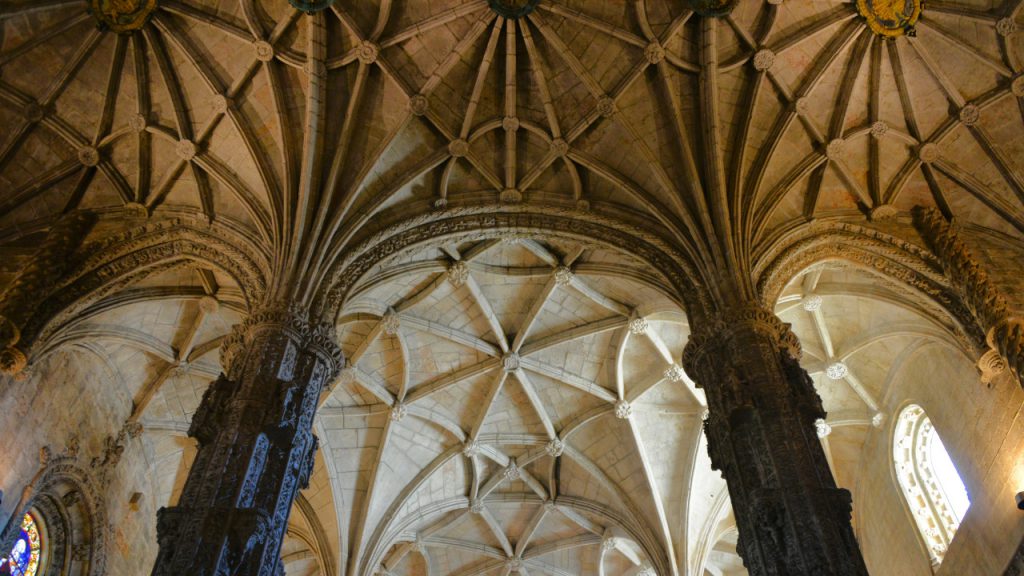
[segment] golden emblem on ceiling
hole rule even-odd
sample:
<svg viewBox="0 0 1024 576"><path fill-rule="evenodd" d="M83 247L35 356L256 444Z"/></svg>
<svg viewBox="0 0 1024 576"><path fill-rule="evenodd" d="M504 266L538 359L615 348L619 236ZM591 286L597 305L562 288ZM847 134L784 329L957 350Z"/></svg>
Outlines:
<svg viewBox="0 0 1024 576"><path fill-rule="evenodd" d="M157 6L157 0L89 0L89 11L99 20L101 27L120 33L126 33L141 29Z"/></svg>
<svg viewBox="0 0 1024 576"><path fill-rule="evenodd" d="M920 18L922 0L856 0L857 9L866 20L868 25L875 33L883 36L892 37L904 35L914 35L914 27Z"/></svg>

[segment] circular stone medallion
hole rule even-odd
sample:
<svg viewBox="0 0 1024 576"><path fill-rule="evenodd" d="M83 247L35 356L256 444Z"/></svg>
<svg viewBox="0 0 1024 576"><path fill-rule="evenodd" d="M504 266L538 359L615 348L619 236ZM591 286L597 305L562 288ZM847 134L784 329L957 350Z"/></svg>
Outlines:
<svg viewBox="0 0 1024 576"><path fill-rule="evenodd" d="M902 36L914 28L921 15L921 0L856 0L856 5L859 12L866 20L869 27L878 35L890 37Z"/></svg>
<svg viewBox="0 0 1024 576"><path fill-rule="evenodd" d="M541 0L488 0L491 9L498 14L506 18L515 19L521 18L531 13L536 7Z"/></svg>
<svg viewBox="0 0 1024 576"><path fill-rule="evenodd" d="M95 18L99 20L101 26L117 33L128 33L141 29L146 23L151 14L157 7L157 0L89 0L89 10Z"/></svg>

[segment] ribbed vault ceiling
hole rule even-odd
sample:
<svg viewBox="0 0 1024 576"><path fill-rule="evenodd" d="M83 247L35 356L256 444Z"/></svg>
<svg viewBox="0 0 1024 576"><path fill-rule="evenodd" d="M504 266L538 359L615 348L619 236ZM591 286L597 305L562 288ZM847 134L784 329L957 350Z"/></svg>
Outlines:
<svg viewBox="0 0 1024 576"><path fill-rule="evenodd" d="M10 274L59 212L85 206L102 214L99 233L173 215L210 221L264 246L278 272L310 277L359 239L401 217L485 203L546 204L640 221L707 267L728 252L750 260L776 237L810 219L885 220L918 204L936 205L959 219L1019 238L1024 230L1024 116L1019 0L930 0L913 36L884 40L872 32L851 2L827 0L741 0L730 16L712 20L691 13L683 0L541 0L527 17L506 21L480 0L339 0L327 11L307 17L283 0L162 0L146 25L133 35L102 31L78 0L21 0L0 5L0 220L1 273ZM395 574L640 573L647 564L665 574L733 564L728 502L699 442L702 395L674 368L686 339L685 316L656 269L606 248L549 239L512 237L434 245L375 268L357 284L335 318L350 366L325 398L317 426L325 447L308 504L346 574L367 573L383 565ZM246 313L246 299L231 279L211 269L181 266L106 299L60 333L49 349L101 336L125 383L112 398L130 397L156 454L160 501L171 500L188 464L188 445L180 439L208 381L220 370L212 353L230 325ZM832 419L831 456L842 485L855 485L856 454L882 395L895 349L937 336L940 328L885 307L906 297L854 274L830 269L809 271L786 290L777 310L798 331ZM285 545L289 574L316 574L314 529L304 515ZM850 319L872 317L866 309L905 319L910 333ZM829 380L823 371L839 359L849 368L841 379ZM811 294L825 299L817 313L800 306Z"/></svg>

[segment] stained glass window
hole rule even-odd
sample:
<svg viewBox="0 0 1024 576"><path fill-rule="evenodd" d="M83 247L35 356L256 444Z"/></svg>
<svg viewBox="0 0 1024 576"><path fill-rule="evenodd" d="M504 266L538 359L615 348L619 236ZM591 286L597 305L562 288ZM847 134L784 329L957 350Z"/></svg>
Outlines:
<svg viewBox="0 0 1024 576"><path fill-rule="evenodd" d="M8 556L0 559L0 576L36 576L39 567L41 548L41 541L38 527L35 518L30 514L26 514L23 519L20 534Z"/></svg>

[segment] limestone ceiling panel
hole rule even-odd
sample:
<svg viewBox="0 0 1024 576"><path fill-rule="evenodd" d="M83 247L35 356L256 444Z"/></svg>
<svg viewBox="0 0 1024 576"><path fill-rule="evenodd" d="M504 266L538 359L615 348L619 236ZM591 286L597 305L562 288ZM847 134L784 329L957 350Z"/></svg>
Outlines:
<svg viewBox="0 0 1024 576"><path fill-rule="evenodd" d="M658 277L628 257L593 246L512 237L439 246L381 267L358 284L337 323L349 366L320 410L318 423L325 449L339 470L333 479L341 505L341 524L350 526L342 544L350 571L363 573L380 565L397 574L441 573L476 574L514 570L553 573L640 573L649 565L670 573L676 561L673 545L681 534L692 456L679 458L677 446L696 445L704 398L677 365L686 336L685 317L660 286L638 282L629 270L637 267L645 277Z"/></svg>

